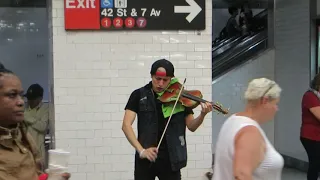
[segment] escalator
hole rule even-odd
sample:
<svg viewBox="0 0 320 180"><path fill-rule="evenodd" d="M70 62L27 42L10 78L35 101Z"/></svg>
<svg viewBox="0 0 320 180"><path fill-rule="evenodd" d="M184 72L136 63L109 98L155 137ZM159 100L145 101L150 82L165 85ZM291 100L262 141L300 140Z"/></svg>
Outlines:
<svg viewBox="0 0 320 180"><path fill-rule="evenodd" d="M235 67L241 64L246 62L259 53L266 50L268 47L268 18L267 9L266 9L255 16L254 15L255 23L255 31L252 33L246 35L234 37L217 41L217 40L214 41L212 49L212 78L215 79L223 74L228 72Z"/></svg>

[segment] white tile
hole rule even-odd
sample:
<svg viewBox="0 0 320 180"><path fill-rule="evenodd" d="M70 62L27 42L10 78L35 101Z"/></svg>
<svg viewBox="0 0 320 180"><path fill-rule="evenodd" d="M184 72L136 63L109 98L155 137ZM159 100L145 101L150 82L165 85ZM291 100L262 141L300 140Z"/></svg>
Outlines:
<svg viewBox="0 0 320 180"><path fill-rule="evenodd" d="M175 74L181 80L187 78L186 88L202 90L205 98L211 96L211 23L207 24L207 29L198 35L193 31L92 31L75 31L69 32L64 30L64 6L63 1L53 0L52 5L54 69L54 83L56 144L57 148L64 148L70 150L72 154L70 161L70 166L72 174L72 179L87 180L95 179L102 180L133 180L134 156L135 150L127 140L121 129L125 105L131 92L135 89L143 86L150 81L150 66L156 60L163 58L171 60L176 67ZM182 169L183 180L190 180L201 179L211 164L211 124L211 116L207 115L204 125L194 133L188 131L187 136L189 159L187 168ZM132 125L136 133L137 120ZM211 7L207 7L207 14L211 13ZM211 6L211 2L206 0L207 6ZM196 108L195 117L199 112L199 108ZM206 20L208 22L212 19L209 15Z"/></svg>

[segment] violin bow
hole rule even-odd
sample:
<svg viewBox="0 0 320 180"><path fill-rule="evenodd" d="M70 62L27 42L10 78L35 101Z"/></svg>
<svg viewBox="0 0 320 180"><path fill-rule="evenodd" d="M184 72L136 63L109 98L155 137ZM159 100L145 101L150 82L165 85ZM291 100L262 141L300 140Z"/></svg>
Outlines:
<svg viewBox="0 0 320 180"><path fill-rule="evenodd" d="M163 139L165 133L169 124L175 108L177 103L178 102L182 92L184 88L184 84L186 83L186 78L185 78L179 93L176 100L170 115L167 123L165 127L164 132L163 132L157 147L157 150L159 150L160 145Z"/></svg>

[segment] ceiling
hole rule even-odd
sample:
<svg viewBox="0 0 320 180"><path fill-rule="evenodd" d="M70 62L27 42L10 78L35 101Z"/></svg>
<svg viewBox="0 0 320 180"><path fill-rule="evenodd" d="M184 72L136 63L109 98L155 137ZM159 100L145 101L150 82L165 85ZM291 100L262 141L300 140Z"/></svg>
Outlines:
<svg viewBox="0 0 320 180"><path fill-rule="evenodd" d="M46 7L46 1L48 0L0 0L0 7Z"/></svg>
<svg viewBox="0 0 320 180"><path fill-rule="evenodd" d="M253 8L266 8L269 6L267 5L270 0L212 0L213 8L226 8L233 5L234 6L240 6L245 2L249 2L250 6ZM48 0L0 0L0 7L46 7L46 1Z"/></svg>

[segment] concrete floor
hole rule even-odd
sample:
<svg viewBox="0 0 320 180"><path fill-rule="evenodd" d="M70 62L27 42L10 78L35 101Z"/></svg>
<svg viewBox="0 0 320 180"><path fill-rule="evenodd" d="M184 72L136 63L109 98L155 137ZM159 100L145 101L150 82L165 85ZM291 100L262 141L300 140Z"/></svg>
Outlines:
<svg viewBox="0 0 320 180"><path fill-rule="evenodd" d="M294 169L289 169L285 168L283 171L282 176L282 180L307 180L306 173L299 171L298 171Z"/></svg>
<svg viewBox="0 0 320 180"><path fill-rule="evenodd" d="M282 175L282 179L280 180L307 180L307 176L306 173L293 169L286 168L284 169L283 170ZM207 180L207 178L203 178L206 180ZM156 180L158 180L157 178Z"/></svg>

